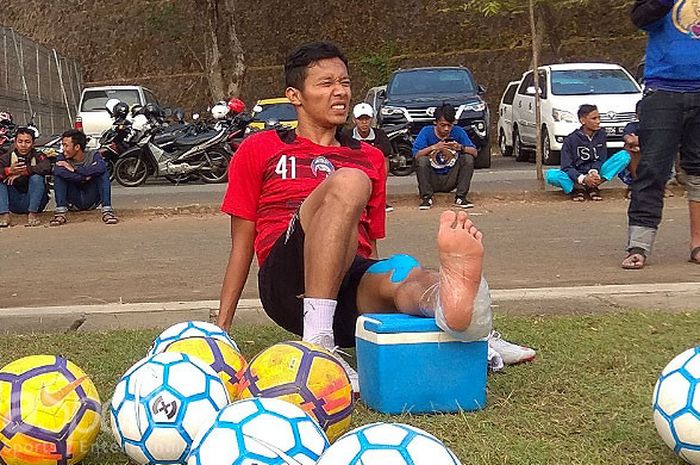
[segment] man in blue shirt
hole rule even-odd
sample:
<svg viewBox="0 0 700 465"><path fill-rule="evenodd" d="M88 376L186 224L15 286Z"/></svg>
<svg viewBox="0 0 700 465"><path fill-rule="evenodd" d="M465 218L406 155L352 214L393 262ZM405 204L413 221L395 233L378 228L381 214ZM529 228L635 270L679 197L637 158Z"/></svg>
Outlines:
<svg viewBox="0 0 700 465"><path fill-rule="evenodd" d="M632 185L631 200L628 212L628 232L627 255L621 264L624 269L640 269L644 267L648 256L651 252L662 214L665 185L679 149L682 169L688 174L686 184L690 215L690 261L700 265L700 13L693 2L678 0L636 0L631 13L633 23L648 33L645 73L646 90L640 109L639 143L641 156Z"/></svg>
<svg viewBox="0 0 700 465"><path fill-rule="evenodd" d="M467 134L461 127L455 126L455 109L450 104L445 104L435 110L435 125L424 127L415 140L412 151L416 162L416 171L421 202L418 209L425 210L430 209L433 203L432 199L434 192L449 192L456 190L454 205L460 208L473 208L473 204L468 200L467 196L474 170L474 161L478 154L477 150Z"/></svg>

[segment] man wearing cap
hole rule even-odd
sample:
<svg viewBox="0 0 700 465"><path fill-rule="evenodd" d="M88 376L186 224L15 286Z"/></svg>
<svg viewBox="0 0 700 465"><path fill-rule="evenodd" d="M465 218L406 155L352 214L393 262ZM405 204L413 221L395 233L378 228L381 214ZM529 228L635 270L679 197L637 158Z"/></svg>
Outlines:
<svg viewBox="0 0 700 465"><path fill-rule="evenodd" d="M354 105L353 112L353 118L354 128L348 130L347 135L358 141L365 142L381 150L384 155L386 163L386 172L389 173L389 158L392 152L392 148L391 143L385 132L379 128L374 128L371 126L374 113L372 106L365 102ZM395 208L387 203L385 211L390 212Z"/></svg>

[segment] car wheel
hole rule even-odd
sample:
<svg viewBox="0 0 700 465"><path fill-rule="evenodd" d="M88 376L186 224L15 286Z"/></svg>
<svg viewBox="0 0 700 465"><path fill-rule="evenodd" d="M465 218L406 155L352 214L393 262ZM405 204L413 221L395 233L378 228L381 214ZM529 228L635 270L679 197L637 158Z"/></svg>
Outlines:
<svg viewBox="0 0 700 465"><path fill-rule="evenodd" d="M491 149L490 145L487 140L485 144L478 152L478 154L474 162L474 168L477 169L491 168Z"/></svg>
<svg viewBox="0 0 700 465"><path fill-rule="evenodd" d="M508 146L507 143L505 133L501 128L499 135L499 149L502 156L507 157L512 156L513 152L513 148L512 146Z"/></svg>
<svg viewBox="0 0 700 465"><path fill-rule="evenodd" d="M519 132L516 127L513 136L513 152L516 162L525 162L529 161L530 156L528 152L525 151L520 137Z"/></svg>
<svg viewBox="0 0 700 465"><path fill-rule="evenodd" d="M551 145L548 131L544 127L542 134L543 165L556 165L560 164L560 152L551 150Z"/></svg>

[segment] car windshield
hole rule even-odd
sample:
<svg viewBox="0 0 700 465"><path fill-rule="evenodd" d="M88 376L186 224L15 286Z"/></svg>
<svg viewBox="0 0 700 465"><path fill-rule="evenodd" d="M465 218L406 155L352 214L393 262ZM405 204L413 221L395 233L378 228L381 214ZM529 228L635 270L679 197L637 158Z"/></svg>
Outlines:
<svg viewBox="0 0 700 465"><path fill-rule="evenodd" d="M623 71L619 69L599 69L597 70L578 70L556 71L552 71L551 83L552 93L556 95L584 95L607 94L624 94L639 93L640 91L635 82Z"/></svg>
<svg viewBox="0 0 700 465"><path fill-rule="evenodd" d="M297 118L296 108L290 103L280 103L278 104L270 104L262 106L262 110L254 115L254 120L261 122L269 121L273 120L278 121L295 121Z"/></svg>
<svg viewBox="0 0 700 465"><path fill-rule="evenodd" d="M106 110L105 104L110 99L116 99L127 104L131 107L136 104L140 104L139 95L137 90L89 90L84 93L81 111L85 111Z"/></svg>
<svg viewBox="0 0 700 465"><path fill-rule="evenodd" d="M411 95L442 94L475 94L475 86L470 75L466 70L460 69L439 69L437 70L423 70L397 73L393 78L387 93L393 96Z"/></svg>

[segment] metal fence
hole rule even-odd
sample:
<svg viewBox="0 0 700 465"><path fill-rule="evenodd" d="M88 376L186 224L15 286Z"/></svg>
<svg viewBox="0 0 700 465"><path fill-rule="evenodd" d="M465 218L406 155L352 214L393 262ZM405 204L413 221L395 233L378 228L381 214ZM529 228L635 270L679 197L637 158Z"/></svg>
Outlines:
<svg viewBox="0 0 700 465"><path fill-rule="evenodd" d="M79 62L62 56L54 49L48 49L21 35L11 28L0 26L0 111L8 111L13 114L15 122L21 125L28 123L33 114L35 123L42 134L53 134L71 127L75 118L82 87L82 69Z"/></svg>

